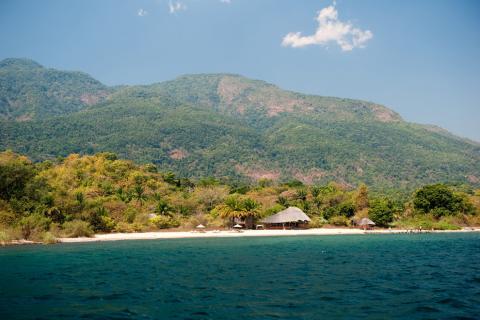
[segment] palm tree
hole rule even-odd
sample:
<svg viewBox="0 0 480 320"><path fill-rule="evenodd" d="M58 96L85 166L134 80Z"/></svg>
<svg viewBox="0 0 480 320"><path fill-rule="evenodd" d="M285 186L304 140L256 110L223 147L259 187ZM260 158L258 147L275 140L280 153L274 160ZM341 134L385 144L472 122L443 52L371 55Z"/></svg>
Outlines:
<svg viewBox="0 0 480 320"><path fill-rule="evenodd" d="M137 201L140 205L141 206L143 202L144 201L146 200L145 189L140 184L136 184L134 188L134 196Z"/></svg>
<svg viewBox="0 0 480 320"><path fill-rule="evenodd" d="M259 209L260 205L254 200L250 198L242 198L237 195L232 195L225 200L224 204L217 206L214 210L221 218L228 219L233 226L235 218L239 218L244 219L247 227L253 227L253 219L259 215Z"/></svg>

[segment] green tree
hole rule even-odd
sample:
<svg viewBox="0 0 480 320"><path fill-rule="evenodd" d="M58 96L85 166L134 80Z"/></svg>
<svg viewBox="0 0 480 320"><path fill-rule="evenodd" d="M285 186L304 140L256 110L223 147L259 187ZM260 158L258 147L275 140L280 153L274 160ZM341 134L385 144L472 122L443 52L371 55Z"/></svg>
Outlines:
<svg viewBox="0 0 480 320"><path fill-rule="evenodd" d="M427 213L431 213L438 217L460 213L471 213L473 210L473 206L468 199L460 194L456 194L447 186L443 184L434 184L432 185L428 185L421 188L415 192L413 201L415 209L420 212Z"/></svg>
<svg viewBox="0 0 480 320"><path fill-rule="evenodd" d="M371 201L370 206L368 213L370 219L374 222L379 226L386 227L393 221L396 210L394 203L390 200L386 198L379 198Z"/></svg>
<svg viewBox="0 0 480 320"><path fill-rule="evenodd" d="M35 167L24 157L17 155L10 151L0 153L0 198L3 199L8 200L12 198L20 198L26 195L26 190L28 183L35 177Z"/></svg>
<svg viewBox="0 0 480 320"><path fill-rule="evenodd" d="M155 207L155 212L159 214L167 216L171 216L172 210L173 212L173 207L170 206L165 200L161 199L159 199Z"/></svg>

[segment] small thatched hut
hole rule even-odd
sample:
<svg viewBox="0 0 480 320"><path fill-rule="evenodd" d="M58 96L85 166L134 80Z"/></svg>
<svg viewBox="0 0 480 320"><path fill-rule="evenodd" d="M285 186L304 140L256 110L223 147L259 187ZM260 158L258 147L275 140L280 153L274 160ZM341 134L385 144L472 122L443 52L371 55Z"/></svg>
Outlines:
<svg viewBox="0 0 480 320"><path fill-rule="evenodd" d="M286 209L275 214L265 218L261 221L267 228L274 229L299 228L306 227L311 220L302 210L296 207L290 207Z"/></svg>
<svg viewBox="0 0 480 320"><path fill-rule="evenodd" d="M365 229L370 228L376 225L375 224L372 220L371 220L367 218L362 218L358 223L359 226Z"/></svg>

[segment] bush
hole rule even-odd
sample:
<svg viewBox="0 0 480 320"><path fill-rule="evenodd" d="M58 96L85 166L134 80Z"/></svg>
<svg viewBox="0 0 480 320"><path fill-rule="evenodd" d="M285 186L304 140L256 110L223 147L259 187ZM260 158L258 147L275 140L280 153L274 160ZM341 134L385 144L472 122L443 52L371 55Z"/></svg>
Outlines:
<svg viewBox="0 0 480 320"><path fill-rule="evenodd" d="M38 239L42 233L48 230L51 220L47 218L40 214L33 214L28 216L24 217L20 220L19 225L23 239Z"/></svg>
<svg viewBox="0 0 480 320"><path fill-rule="evenodd" d="M462 229L460 226L453 224L447 221L440 221L436 223L435 223L433 227L436 230L458 230Z"/></svg>
<svg viewBox="0 0 480 320"><path fill-rule="evenodd" d="M57 238L50 232L44 232L42 236L42 242L45 244L53 244L58 242Z"/></svg>
<svg viewBox="0 0 480 320"><path fill-rule="evenodd" d="M72 220L74 221L69 221L64 223L62 227L63 227L63 236L71 238L78 237L90 237L93 235L93 231L89 224L87 222L79 220Z"/></svg>
<svg viewBox="0 0 480 320"><path fill-rule="evenodd" d="M322 217L317 216L313 216L315 217L312 217L310 222L309 223L309 227L312 228L322 228L328 221Z"/></svg>
<svg viewBox="0 0 480 320"><path fill-rule="evenodd" d="M179 221L174 218L167 216L157 216L150 219L150 223L152 224L156 227L160 229L173 228L177 227L180 225Z"/></svg>
<svg viewBox="0 0 480 320"><path fill-rule="evenodd" d="M4 246L5 245L19 238L18 232L15 232L15 230L5 228L4 230L0 230L0 245Z"/></svg>
<svg viewBox="0 0 480 320"><path fill-rule="evenodd" d="M337 226L349 226L350 224L350 222L348 218L344 216L336 216L332 217L327 221L331 224Z"/></svg>
<svg viewBox="0 0 480 320"><path fill-rule="evenodd" d="M138 213L137 209L133 208L134 207L129 207L124 213L124 217L125 221L129 223L133 223L134 222L136 217Z"/></svg>
<svg viewBox="0 0 480 320"><path fill-rule="evenodd" d="M116 224L114 230L116 232L124 233L128 233L139 232L144 230L144 227L140 224L136 223L132 223L120 222Z"/></svg>
<svg viewBox="0 0 480 320"><path fill-rule="evenodd" d="M113 230L115 226L115 222L108 216L108 212L104 207L100 207L95 210L89 214L88 219L88 220L94 232L109 232Z"/></svg>
<svg viewBox="0 0 480 320"><path fill-rule="evenodd" d="M435 208L430 211L430 213L436 218L440 218L442 217L451 215L452 213L448 210L444 208Z"/></svg>

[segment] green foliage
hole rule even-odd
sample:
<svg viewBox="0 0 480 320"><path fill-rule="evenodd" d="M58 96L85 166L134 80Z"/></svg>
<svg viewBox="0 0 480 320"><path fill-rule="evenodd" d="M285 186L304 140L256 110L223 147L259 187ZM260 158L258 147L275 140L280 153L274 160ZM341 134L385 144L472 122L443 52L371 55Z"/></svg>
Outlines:
<svg viewBox="0 0 480 320"><path fill-rule="evenodd" d="M329 222L324 218L319 216L315 216L314 218L313 216L309 224L309 227L314 228L321 228L326 224Z"/></svg>
<svg viewBox="0 0 480 320"><path fill-rule="evenodd" d="M193 75L180 77L172 81L146 86L127 86L108 88L85 74L77 72L66 72L44 68L30 59L5 59L0 63L0 148L25 153L37 160L52 159L72 153L90 154L101 152L105 160L115 162L118 156L148 164L144 171L154 173L157 168L165 172L176 172L173 177L163 177L170 184L181 188L183 178L215 177L199 180L200 186L211 186L220 181L248 181L264 171L276 181L288 181L286 187L296 188L306 184L340 181L357 186L362 180L377 191L400 189L410 191L422 184L446 181L469 184L467 177L477 177L480 170L479 145L470 141L456 137L441 129L407 123L395 112L377 104L357 100L303 95L283 90L270 84L229 74Z"/></svg>
<svg viewBox="0 0 480 320"><path fill-rule="evenodd" d="M60 115L78 111L90 104L101 102L105 99L110 89L91 77L81 72L67 72L48 69L31 60L25 59L5 59L0 62L0 116L4 118L24 120Z"/></svg>
<svg viewBox="0 0 480 320"><path fill-rule="evenodd" d="M458 230L462 228L459 225L452 222L445 217L439 220L432 215L426 214L420 214L412 217L403 218L395 223L396 226L401 228L410 229L435 230Z"/></svg>
<svg viewBox="0 0 480 320"><path fill-rule="evenodd" d="M88 221L94 232L108 232L112 231L115 227L115 223L109 216L109 214L107 210L103 207L99 207L92 211L90 213L87 218Z"/></svg>
<svg viewBox="0 0 480 320"><path fill-rule="evenodd" d="M0 161L0 199L9 200L13 198L21 198L25 196L27 191L27 186L35 175L35 170L32 164L25 157L19 156L10 151L7 151L2 154L2 161Z"/></svg>
<svg viewBox="0 0 480 320"><path fill-rule="evenodd" d="M69 221L64 223L62 226L63 230L62 232L63 236L68 237L74 238L77 237L91 237L94 233L88 222L79 220L72 220L74 221Z"/></svg>
<svg viewBox="0 0 480 320"><path fill-rule="evenodd" d="M174 208L168 204L165 200L161 199L159 199L156 205L155 209L155 213L166 216L170 216L173 212Z"/></svg>
<svg viewBox="0 0 480 320"><path fill-rule="evenodd" d="M426 185L415 192L413 203L417 210L424 213L431 213L438 218L444 216L453 215L459 213L468 214L473 213L473 206L463 197L454 193L447 185L442 184Z"/></svg>
<svg viewBox="0 0 480 320"><path fill-rule="evenodd" d="M58 242L57 238L50 232L46 231L48 232L43 233L42 238L42 242L45 244L53 244Z"/></svg>
<svg viewBox="0 0 480 320"><path fill-rule="evenodd" d="M0 230L14 230L1 235L5 238L23 238L49 242L54 240L47 232L56 237L91 235L95 232L129 232L175 227L181 225L188 226L195 221L214 226L230 225L238 217L250 228L263 217L276 213L289 206L296 206L304 210L312 219L311 226L319 227L327 223L342 226L348 225L355 213L355 219L369 215L380 226L407 224L421 225L425 228L451 229L458 226L478 225L480 221L474 213L480 212L480 191L463 186L433 187L425 187L429 192L418 192L400 202L377 194L368 201L368 206L357 212L357 208L366 206L366 186L350 189L336 183L312 186L298 185L291 187L273 182L263 184L249 185L244 182L233 182L232 187L216 180L195 184L171 174L153 171L144 166L103 153L91 156L70 155L57 162L49 162L45 164L32 164L29 159L11 152L2 152L0 156L0 165L10 168L6 176L12 177L11 172L21 172L26 167L30 173L26 177L22 174L17 175L22 179L21 187L5 199L0 199ZM454 203L449 207L445 205L434 207L427 213L417 208L412 210L416 198L450 199L445 203ZM242 193L232 192L245 185ZM149 219L154 211L159 215ZM401 203L406 203L404 211Z"/></svg>
<svg viewBox="0 0 480 320"><path fill-rule="evenodd" d="M42 215L38 214L33 214L28 216L23 217L19 222L19 226L21 230L22 236L25 239L37 239L43 232L48 231L51 220Z"/></svg>
<svg viewBox="0 0 480 320"><path fill-rule="evenodd" d="M370 206L368 213L370 219L378 226L385 227L389 225L393 220L395 214L398 210L395 205L392 201L386 198L378 198L371 201Z"/></svg>
<svg viewBox="0 0 480 320"><path fill-rule="evenodd" d="M160 229L172 228L180 226L180 222L176 219L174 217L166 216L159 215L150 219L150 222L156 227Z"/></svg>
<svg viewBox="0 0 480 320"><path fill-rule="evenodd" d="M350 221L347 217L343 216L334 216L329 219L328 218L328 223L329 223L335 226L348 226L350 225Z"/></svg>

